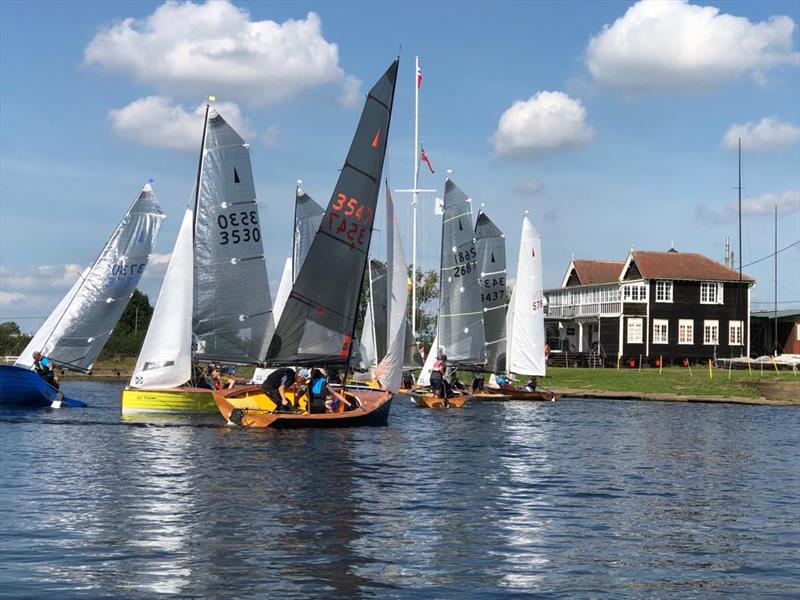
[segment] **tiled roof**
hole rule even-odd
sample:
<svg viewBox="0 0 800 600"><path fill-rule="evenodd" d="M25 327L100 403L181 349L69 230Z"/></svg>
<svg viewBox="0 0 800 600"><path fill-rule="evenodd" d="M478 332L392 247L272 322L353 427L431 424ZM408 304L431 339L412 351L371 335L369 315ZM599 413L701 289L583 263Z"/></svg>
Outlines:
<svg viewBox="0 0 800 600"><path fill-rule="evenodd" d="M731 269L698 253L643 251L633 250L633 259L644 279L665 279L735 281L739 281L739 274L737 270ZM743 274L742 281L754 282L753 278Z"/></svg>
<svg viewBox="0 0 800 600"><path fill-rule="evenodd" d="M619 279L620 273L625 261L588 260L576 259L573 262L575 270L582 285L587 285L609 283L615 282Z"/></svg>

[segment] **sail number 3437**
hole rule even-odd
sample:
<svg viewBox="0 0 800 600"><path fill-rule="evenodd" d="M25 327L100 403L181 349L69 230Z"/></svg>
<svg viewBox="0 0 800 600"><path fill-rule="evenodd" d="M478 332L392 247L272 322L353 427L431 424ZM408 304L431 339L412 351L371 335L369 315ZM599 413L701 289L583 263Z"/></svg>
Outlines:
<svg viewBox="0 0 800 600"><path fill-rule="evenodd" d="M372 208L364 205L355 198L348 198L344 193L339 193L331 208L328 219L328 231L343 235L351 245L362 245L365 241L374 213Z"/></svg>

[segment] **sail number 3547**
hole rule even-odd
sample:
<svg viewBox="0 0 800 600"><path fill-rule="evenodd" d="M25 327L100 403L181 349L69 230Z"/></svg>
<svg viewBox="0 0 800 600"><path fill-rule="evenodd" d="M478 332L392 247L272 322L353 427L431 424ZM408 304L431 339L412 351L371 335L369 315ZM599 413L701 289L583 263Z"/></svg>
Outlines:
<svg viewBox="0 0 800 600"><path fill-rule="evenodd" d="M257 212L253 211L241 211L217 215L217 224L220 229L220 245L226 245L230 243L237 244L241 242L259 242L261 237L259 227L257 226L259 222Z"/></svg>
<svg viewBox="0 0 800 600"><path fill-rule="evenodd" d="M351 245L362 245L365 241L374 213L372 208L364 205L355 198L348 198L344 193L339 193L331 208L328 219L328 230L343 235Z"/></svg>

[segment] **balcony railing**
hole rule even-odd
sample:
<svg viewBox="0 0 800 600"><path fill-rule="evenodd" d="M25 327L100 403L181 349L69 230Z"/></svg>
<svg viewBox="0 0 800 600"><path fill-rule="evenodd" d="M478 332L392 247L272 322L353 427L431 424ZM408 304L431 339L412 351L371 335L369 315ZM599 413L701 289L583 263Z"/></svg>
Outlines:
<svg viewBox="0 0 800 600"><path fill-rule="evenodd" d="M594 317L603 316L613 317L621 315L622 309L622 302L599 302L597 303L575 304L559 306L550 304L548 308L548 316L558 318Z"/></svg>

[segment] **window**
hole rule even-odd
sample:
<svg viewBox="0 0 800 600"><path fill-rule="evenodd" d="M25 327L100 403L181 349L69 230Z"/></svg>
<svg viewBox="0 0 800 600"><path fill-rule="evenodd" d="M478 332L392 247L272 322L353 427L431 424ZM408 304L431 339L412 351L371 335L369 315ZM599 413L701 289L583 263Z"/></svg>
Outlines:
<svg viewBox="0 0 800 600"><path fill-rule="evenodd" d="M627 343L632 344L642 344L642 335L643 329L642 324L643 320L640 318L629 318L627 328Z"/></svg>
<svg viewBox="0 0 800 600"><path fill-rule="evenodd" d="M743 321L730 321L729 323L728 344L732 346L741 346L743 338Z"/></svg>
<svg viewBox="0 0 800 600"><path fill-rule="evenodd" d="M664 281L660 280L656 282L656 302L673 302L673 281Z"/></svg>
<svg viewBox="0 0 800 600"><path fill-rule="evenodd" d="M724 288L722 283L708 282L702 282L700 292L700 304L723 304L723 290Z"/></svg>
<svg viewBox="0 0 800 600"><path fill-rule="evenodd" d="M693 344L693 320L689 319L679 319L678 342L680 344Z"/></svg>
<svg viewBox="0 0 800 600"><path fill-rule="evenodd" d="M668 320L656 319L653 322L653 344L668 344Z"/></svg>
<svg viewBox="0 0 800 600"><path fill-rule="evenodd" d="M717 320L704 320L704 345L717 345L719 340L719 324Z"/></svg>
<svg viewBox="0 0 800 600"><path fill-rule="evenodd" d="M622 288L623 294L623 300L627 302L647 302L647 287L644 283L627 285Z"/></svg>

